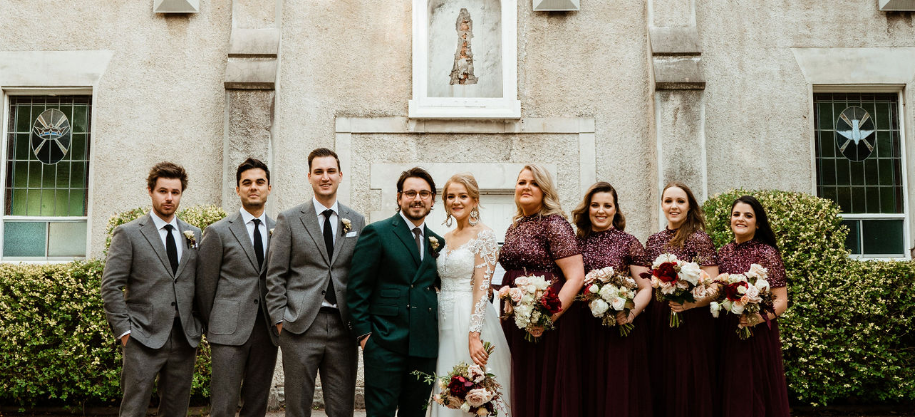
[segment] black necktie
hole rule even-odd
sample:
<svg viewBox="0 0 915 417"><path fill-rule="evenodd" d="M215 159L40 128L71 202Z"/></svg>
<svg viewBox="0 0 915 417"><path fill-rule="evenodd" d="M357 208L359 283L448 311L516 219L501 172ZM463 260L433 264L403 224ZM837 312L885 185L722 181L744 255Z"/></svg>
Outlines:
<svg viewBox="0 0 915 417"><path fill-rule="evenodd" d="M253 219L254 227L253 237L254 239L254 247L255 253L259 268L263 266L264 256L263 244L261 235L259 231L259 226L261 222L259 219Z"/></svg>
<svg viewBox="0 0 915 417"><path fill-rule="evenodd" d="M333 259L334 245L333 229L332 228L330 219L332 214L335 213L330 208L322 212L324 217L323 234L325 244L328 256L329 262ZM328 303L336 305L337 303L332 277L329 277L328 284L325 295L325 298Z"/></svg>
<svg viewBox="0 0 915 417"><path fill-rule="evenodd" d="M166 231L166 248L167 254L173 273L176 273L178 268L179 263L176 244L175 239L172 233L173 226L171 224L167 224L163 227Z"/></svg>
<svg viewBox="0 0 915 417"><path fill-rule="evenodd" d="M421 231L419 227L415 227L413 230L413 234L415 235L415 239L417 246L418 251L420 255L420 259L422 260L423 256L422 246Z"/></svg>

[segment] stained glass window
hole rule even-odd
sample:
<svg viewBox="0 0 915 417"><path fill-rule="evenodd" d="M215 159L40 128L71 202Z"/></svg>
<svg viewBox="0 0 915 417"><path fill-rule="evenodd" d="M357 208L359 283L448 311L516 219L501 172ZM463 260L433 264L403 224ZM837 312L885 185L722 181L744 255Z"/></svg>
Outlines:
<svg viewBox="0 0 915 417"><path fill-rule="evenodd" d="M10 96L6 142L6 179L4 201L3 257L84 257L86 253L86 224L88 189L88 176L92 109L90 96Z"/></svg>
<svg viewBox="0 0 915 417"><path fill-rule="evenodd" d="M814 95L815 111L817 190L819 196L833 200L842 208L843 222L851 230L845 243L853 254L877 256L901 256L905 253L904 230L904 209L901 141L898 94L821 93Z"/></svg>

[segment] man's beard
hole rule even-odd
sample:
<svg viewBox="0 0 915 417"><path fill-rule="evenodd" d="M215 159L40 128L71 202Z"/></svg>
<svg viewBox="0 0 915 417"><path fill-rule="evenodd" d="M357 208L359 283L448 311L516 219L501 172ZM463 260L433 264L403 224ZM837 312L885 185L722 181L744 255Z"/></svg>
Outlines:
<svg viewBox="0 0 915 417"><path fill-rule="evenodd" d="M409 207L405 210L400 210L403 212L404 216L411 220L415 220L418 221L422 220L428 215L431 210L431 208L427 209L426 210L424 206L416 206L423 208L424 212L419 216L415 216L410 213L410 209L415 208L413 207Z"/></svg>

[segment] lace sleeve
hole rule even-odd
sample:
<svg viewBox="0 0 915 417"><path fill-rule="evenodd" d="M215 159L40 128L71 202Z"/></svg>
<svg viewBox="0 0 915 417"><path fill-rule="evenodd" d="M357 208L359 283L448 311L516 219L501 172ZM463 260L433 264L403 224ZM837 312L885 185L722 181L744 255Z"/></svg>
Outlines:
<svg viewBox="0 0 915 417"><path fill-rule="evenodd" d="M497 261L498 253L498 245L493 232L490 230L484 230L479 233L473 249L475 256L474 263L475 267L472 280L473 290L473 308L470 321L469 333L479 333L482 331L486 308L489 301L489 294L493 272Z"/></svg>

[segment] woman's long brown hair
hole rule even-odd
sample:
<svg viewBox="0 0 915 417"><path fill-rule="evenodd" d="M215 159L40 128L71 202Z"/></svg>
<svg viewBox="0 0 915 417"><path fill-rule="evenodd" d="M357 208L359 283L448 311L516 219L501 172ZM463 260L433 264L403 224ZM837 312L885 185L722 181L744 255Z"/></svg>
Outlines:
<svg viewBox="0 0 915 417"><path fill-rule="evenodd" d="M613 227L621 231L625 230L625 218L619 206L617 192L613 186L607 182L600 181L590 187L582 200L572 213L573 220L577 228L577 236L583 238L588 237L592 232L592 225L589 214L589 207L594 195L601 192L606 192L612 195L616 212L612 221Z"/></svg>
<svg viewBox="0 0 915 417"><path fill-rule="evenodd" d="M697 231L705 231L705 223L704 214L699 204L690 188L681 182L674 181L667 184L662 191L661 200L663 204L664 193L668 189L674 187L682 189L686 193L689 206L689 210L684 222L676 232L674 236L668 244L669 247L677 247L682 248L686 241L691 236Z"/></svg>

